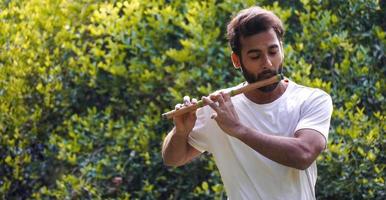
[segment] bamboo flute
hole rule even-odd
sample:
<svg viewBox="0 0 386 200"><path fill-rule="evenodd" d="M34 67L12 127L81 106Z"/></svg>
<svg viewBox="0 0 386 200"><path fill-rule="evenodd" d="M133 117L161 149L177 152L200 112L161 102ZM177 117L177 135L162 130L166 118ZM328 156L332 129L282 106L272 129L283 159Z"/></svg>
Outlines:
<svg viewBox="0 0 386 200"><path fill-rule="evenodd" d="M279 74L267 79L263 80L250 84L248 84L239 88L230 91L229 93L231 97L243 93L262 87L278 82L283 79L283 75ZM195 104L193 104L189 106L183 107L177 110L173 110L162 114L163 119L164 118L171 119L172 117L181 115L198 109L206 105L202 100L200 100Z"/></svg>

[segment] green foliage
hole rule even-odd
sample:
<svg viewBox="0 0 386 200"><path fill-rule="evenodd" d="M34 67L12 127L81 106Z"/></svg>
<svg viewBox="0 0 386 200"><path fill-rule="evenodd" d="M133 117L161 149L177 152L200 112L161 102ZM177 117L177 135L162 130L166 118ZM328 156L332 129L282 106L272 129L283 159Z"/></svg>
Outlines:
<svg viewBox="0 0 386 200"><path fill-rule="evenodd" d="M253 5L256 1L184 1L157 1L151 0L111 1L18 0L0 2L0 199L7 199L73 199L225 199L226 195L218 172L212 159L205 155L186 166L178 168L168 168L163 165L160 150L163 139L173 123L161 119L160 115L171 108L186 95L199 97L215 90L233 85L243 80L239 72L234 70L229 57L230 51L225 38L226 25L231 15L243 8ZM259 5L271 9L283 19L287 30L285 41L285 74L295 81L309 86L322 88L332 95L334 106L328 149L318 158L319 173L316 196L320 199L385 199L385 112L385 55L386 37L384 23L384 11L379 1L343 0L334 1L304 0L297 3L260 1Z"/></svg>

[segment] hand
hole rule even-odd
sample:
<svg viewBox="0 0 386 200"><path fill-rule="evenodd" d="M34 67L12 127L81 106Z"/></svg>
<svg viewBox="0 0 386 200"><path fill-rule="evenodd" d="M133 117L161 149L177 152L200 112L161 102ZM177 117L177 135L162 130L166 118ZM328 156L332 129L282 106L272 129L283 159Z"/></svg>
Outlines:
<svg viewBox="0 0 386 200"><path fill-rule="evenodd" d="M217 94L213 94L208 97L203 97L202 100L207 104L215 111L212 115L211 118L216 120L217 123L222 130L229 135L234 137L238 137L237 136L242 126L237 113L236 112L232 102L229 94L222 92L221 92ZM218 101L218 105L214 102L214 101Z"/></svg>
<svg viewBox="0 0 386 200"><path fill-rule="evenodd" d="M197 118L196 115L196 111L191 111L193 112L186 113L182 115L172 117L175 125L176 134L181 134L187 136L192 130L195 124ZM175 107L176 110L180 109L180 108L188 106L197 103L197 100L193 98L191 102L189 96L185 96L183 102L184 100L183 104L177 104Z"/></svg>

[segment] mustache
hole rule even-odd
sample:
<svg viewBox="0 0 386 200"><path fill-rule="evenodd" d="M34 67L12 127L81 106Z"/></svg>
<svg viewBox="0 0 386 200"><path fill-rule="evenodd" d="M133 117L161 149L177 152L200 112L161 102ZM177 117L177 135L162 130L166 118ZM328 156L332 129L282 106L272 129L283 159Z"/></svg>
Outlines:
<svg viewBox="0 0 386 200"><path fill-rule="evenodd" d="M262 80L267 79L274 76L278 74L278 72L274 70L270 70L269 69L265 70L257 75L256 79L259 81Z"/></svg>

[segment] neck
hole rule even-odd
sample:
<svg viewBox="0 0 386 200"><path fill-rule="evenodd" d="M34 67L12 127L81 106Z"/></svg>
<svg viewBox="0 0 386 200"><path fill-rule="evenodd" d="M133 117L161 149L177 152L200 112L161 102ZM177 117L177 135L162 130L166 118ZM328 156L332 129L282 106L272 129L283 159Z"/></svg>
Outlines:
<svg viewBox="0 0 386 200"><path fill-rule="evenodd" d="M274 101L280 97L285 91L288 85L289 84L282 80L275 89L271 92L263 92L257 89L244 93L247 98L253 102L257 104L265 104L270 103Z"/></svg>

